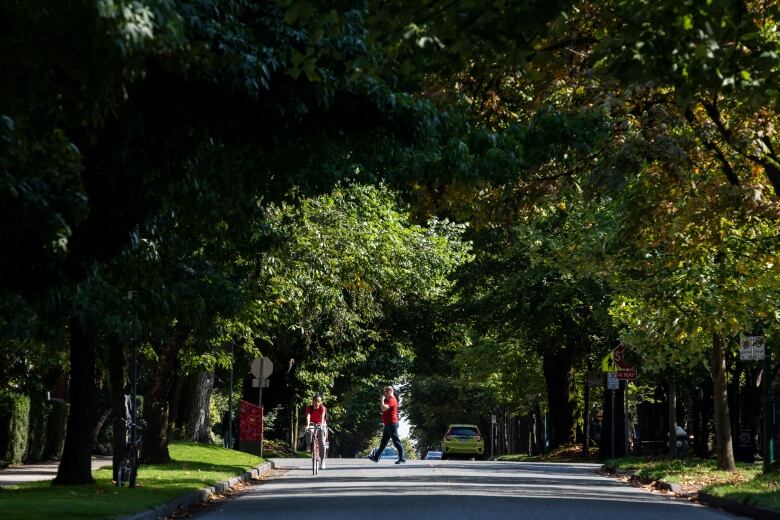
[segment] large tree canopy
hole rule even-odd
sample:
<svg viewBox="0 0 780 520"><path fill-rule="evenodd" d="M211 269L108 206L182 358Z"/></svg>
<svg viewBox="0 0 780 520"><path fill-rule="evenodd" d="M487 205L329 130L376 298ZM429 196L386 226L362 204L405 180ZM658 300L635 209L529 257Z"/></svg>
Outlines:
<svg viewBox="0 0 780 520"><path fill-rule="evenodd" d="M158 422L149 436L151 457L167 458L167 413L176 411L181 378L229 364L225 345L242 345L246 356L272 352L296 362L288 403L320 390L335 399L350 441L369 436L370 412L357 405L381 379L409 379L409 406L420 439L429 445L456 411L442 398L457 387L483 411L525 412L533 395L552 415L554 445L571 441L575 419L574 374L619 339L632 346L648 371L708 365L715 388L719 465L731 468L724 360L737 333L760 330L777 341L778 252L780 9L775 1L692 1L486 1L156 0L15 1L0 5L0 238L0 339L5 387L23 391L35 367L70 370L74 387L66 447L57 483L90 482L89 460L100 390L110 378L112 396L120 398L125 380L124 348L135 341L155 366L146 366L148 412Z"/></svg>

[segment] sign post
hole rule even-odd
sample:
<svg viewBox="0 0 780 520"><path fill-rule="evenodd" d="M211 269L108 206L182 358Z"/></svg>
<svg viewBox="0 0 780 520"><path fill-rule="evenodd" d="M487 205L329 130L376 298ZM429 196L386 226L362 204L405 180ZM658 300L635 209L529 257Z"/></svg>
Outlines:
<svg viewBox="0 0 780 520"><path fill-rule="evenodd" d="M773 369L771 351L766 345L764 336L740 336L740 361L763 361L762 391L763 409L763 416L761 436L762 440L762 451L764 468L767 469L775 460L775 440L774 436L775 420L773 410L772 391Z"/></svg>
<svg viewBox="0 0 780 520"><path fill-rule="evenodd" d="M620 387L620 380L626 380L626 396L627 398L628 381L637 379L637 369L625 360L625 346L621 343L606 355L602 360L602 371L607 373L607 388L610 392L610 431L611 435L610 452L610 457L615 457L616 448L615 435L616 426L615 415L615 406L616 392ZM627 438L627 425L625 419L623 421L623 437ZM627 402L625 399L623 407L627 406ZM625 408L622 408L622 413L625 413Z"/></svg>
<svg viewBox="0 0 780 520"><path fill-rule="evenodd" d="M764 419L762 427L764 470L767 471L776 460L775 445L775 426L774 422L777 418L773 415L772 385L773 381L773 367L771 359L771 353L767 347L765 355L762 380L763 392L763 417Z"/></svg>
<svg viewBox="0 0 780 520"><path fill-rule="evenodd" d="M257 380L257 386L259 389L259 405L261 414L260 437L260 457L263 457L264 431L263 424L264 418L262 400L263 388L269 386L268 377L273 373L273 362L267 357L253 359L250 370ZM253 387L255 386L255 382L253 379Z"/></svg>

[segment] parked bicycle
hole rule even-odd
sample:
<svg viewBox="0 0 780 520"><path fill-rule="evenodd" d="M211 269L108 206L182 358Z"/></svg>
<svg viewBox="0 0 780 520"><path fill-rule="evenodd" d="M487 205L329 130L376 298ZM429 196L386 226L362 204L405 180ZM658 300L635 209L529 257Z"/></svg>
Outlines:
<svg viewBox="0 0 780 520"><path fill-rule="evenodd" d="M130 396L125 396L125 418L121 419L125 427L125 443L124 452L117 472L116 485L121 487L126 484L131 488L135 488L140 458L141 434L144 424L143 420L137 419L133 423L134 411Z"/></svg>
<svg viewBox="0 0 780 520"><path fill-rule="evenodd" d="M319 469L326 467L324 461L326 454L327 444L325 441L325 432L322 426L318 424L311 423L306 430L311 439L312 470L312 474L316 476L318 473Z"/></svg>

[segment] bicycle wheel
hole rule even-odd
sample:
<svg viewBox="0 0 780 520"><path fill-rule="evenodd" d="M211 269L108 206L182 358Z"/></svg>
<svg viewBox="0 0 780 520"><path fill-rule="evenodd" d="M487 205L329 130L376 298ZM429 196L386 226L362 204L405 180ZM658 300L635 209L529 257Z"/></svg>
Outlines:
<svg viewBox="0 0 780 520"><path fill-rule="evenodd" d="M131 447L128 458L128 468L129 472L128 479L128 483L130 488L136 488L136 483L138 468L138 451L137 447Z"/></svg>
<svg viewBox="0 0 780 520"><path fill-rule="evenodd" d="M123 486L129 482L131 473L130 464L127 456L124 456L121 461L117 473L117 477L116 484L119 488Z"/></svg>

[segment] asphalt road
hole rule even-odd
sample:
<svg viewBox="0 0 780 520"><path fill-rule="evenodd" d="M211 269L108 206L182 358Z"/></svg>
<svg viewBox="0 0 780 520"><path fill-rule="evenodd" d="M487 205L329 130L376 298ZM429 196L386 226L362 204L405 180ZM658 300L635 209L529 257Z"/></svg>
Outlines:
<svg viewBox="0 0 780 520"><path fill-rule="evenodd" d="M301 520L305 519L372 520L548 519L597 520L724 520L738 517L682 500L654 494L599 475L595 464L567 464L452 461L411 461L404 465L394 465L390 459L376 464L368 460L338 459L328 461L328 468L315 477L311 475L310 462L306 459L276 459L277 469L268 480L253 486L238 496L197 517L201 520Z"/></svg>

